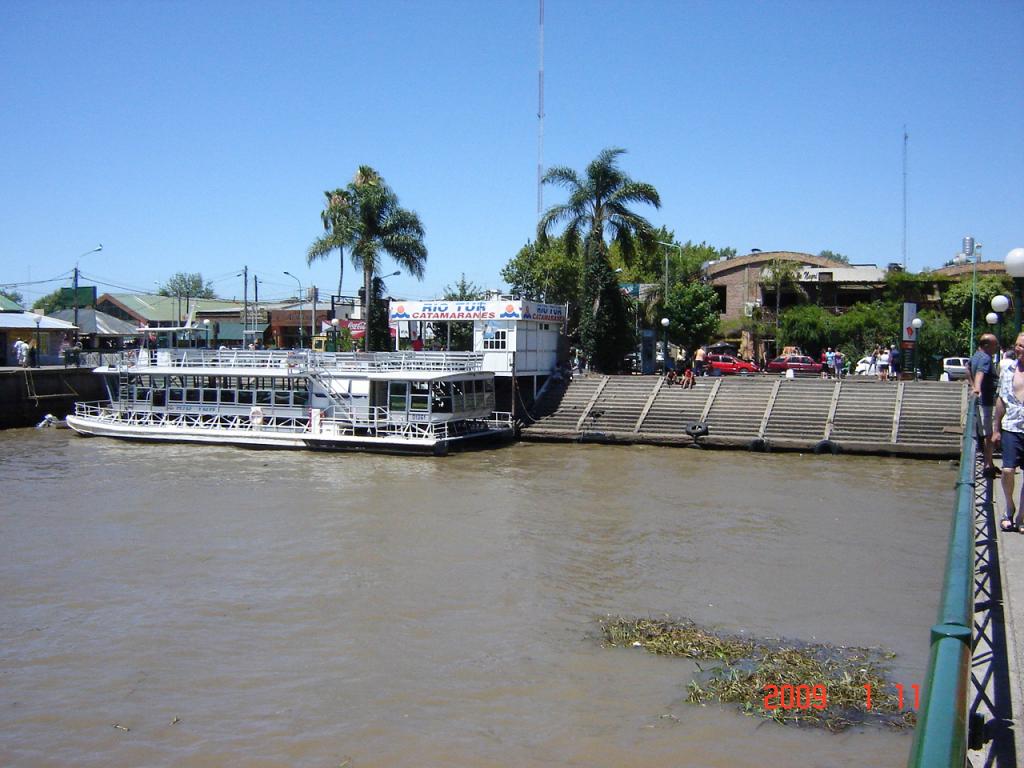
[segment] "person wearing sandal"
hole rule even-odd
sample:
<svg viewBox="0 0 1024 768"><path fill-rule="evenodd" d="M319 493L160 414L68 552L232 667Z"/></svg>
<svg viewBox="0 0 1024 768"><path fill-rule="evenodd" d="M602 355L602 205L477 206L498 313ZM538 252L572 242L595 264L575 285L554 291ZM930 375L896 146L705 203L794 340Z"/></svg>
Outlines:
<svg viewBox="0 0 1024 768"><path fill-rule="evenodd" d="M1017 356L1017 365L1003 372L999 379L991 441L996 449L1001 446L1003 463L1001 477L1002 488L1005 496L1006 512L1000 524L1003 531L1022 531L1021 511L1024 507L1024 486L1022 490L1020 504L1015 504L1015 472L1018 467L1024 468L1024 332L1017 337L1014 348Z"/></svg>
<svg viewBox="0 0 1024 768"><path fill-rule="evenodd" d="M997 337L989 332L979 337L977 350L970 360L971 383L974 394L978 396L980 404L983 436L984 476L990 479L999 478L999 471L995 468L993 460L993 414L999 377L999 371L994 361L994 356L999 347Z"/></svg>

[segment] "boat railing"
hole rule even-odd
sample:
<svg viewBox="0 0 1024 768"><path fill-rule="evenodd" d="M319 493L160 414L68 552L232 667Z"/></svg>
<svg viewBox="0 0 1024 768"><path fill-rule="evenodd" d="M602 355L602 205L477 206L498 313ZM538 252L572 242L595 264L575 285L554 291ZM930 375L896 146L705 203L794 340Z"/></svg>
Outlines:
<svg viewBox="0 0 1024 768"><path fill-rule="evenodd" d="M242 368L304 370L316 367L328 372L360 372L367 373L395 371L463 372L482 370L484 354L476 352L417 352L411 351L362 353L358 352L317 352L303 350L178 349L140 349L125 353L119 362L128 365L182 368Z"/></svg>
<svg viewBox="0 0 1024 768"><path fill-rule="evenodd" d="M211 413L182 411L168 412L145 410L132 410L104 401L75 403L75 415L105 422L136 426L149 426L277 432L310 432L310 418L305 415L278 415L260 410L258 417L251 413ZM394 419L387 407L371 407L364 413L348 413L343 418L327 417L321 419L317 437L335 437L365 435L412 440L444 441L472 431L466 425L490 429L507 429L512 427L512 413L496 411L491 418L458 423L422 421L405 421Z"/></svg>

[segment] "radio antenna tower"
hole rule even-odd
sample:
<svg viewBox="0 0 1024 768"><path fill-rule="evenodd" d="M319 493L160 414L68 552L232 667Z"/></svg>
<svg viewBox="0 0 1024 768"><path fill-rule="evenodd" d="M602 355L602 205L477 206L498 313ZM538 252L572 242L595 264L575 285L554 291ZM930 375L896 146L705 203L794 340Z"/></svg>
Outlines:
<svg viewBox="0 0 1024 768"><path fill-rule="evenodd" d="M902 254L903 268L905 273L907 268L907 177L908 155L908 136L905 123L903 129L903 225Z"/></svg>
<svg viewBox="0 0 1024 768"><path fill-rule="evenodd" d="M539 122L538 135L537 193L537 214L539 219L542 214L543 208L543 150L544 128L544 0L539 0L539 59L538 82L538 118Z"/></svg>

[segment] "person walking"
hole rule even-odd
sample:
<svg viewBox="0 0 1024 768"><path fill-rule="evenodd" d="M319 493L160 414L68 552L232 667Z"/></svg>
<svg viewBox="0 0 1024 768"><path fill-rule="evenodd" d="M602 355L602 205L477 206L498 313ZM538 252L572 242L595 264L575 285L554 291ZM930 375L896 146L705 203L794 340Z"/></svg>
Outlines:
<svg viewBox="0 0 1024 768"><path fill-rule="evenodd" d="M835 378L838 380L842 378L844 364L845 362L844 356L840 350L836 348L833 358L833 367L835 374Z"/></svg>
<svg viewBox="0 0 1024 768"><path fill-rule="evenodd" d="M901 363L899 348L895 344L890 348L889 359L889 369L890 375L893 380L898 381L900 377Z"/></svg>
<svg viewBox="0 0 1024 768"><path fill-rule="evenodd" d="M984 463L984 476L988 478L998 477L999 473L993 462L993 412L999 379L999 373L993 357L998 347L998 341L992 333L986 333L979 337L977 350L970 360L971 382L972 391L980 400L982 424Z"/></svg>
<svg viewBox="0 0 1024 768"><path fill-rule="evenodd" d="M1016 366L1003 373L999 380L992 433L993 448L1002 449L1002 463L1001 482L1005 498L1005 514L1000 523L1002 531L1020 531L1022 527L1021 511L1024 507L1024 486L1019 504L1014 501L1015 474L1018 467L1024 467L1024 332L1016 338L1014 349L1017 360Z"/></svg>

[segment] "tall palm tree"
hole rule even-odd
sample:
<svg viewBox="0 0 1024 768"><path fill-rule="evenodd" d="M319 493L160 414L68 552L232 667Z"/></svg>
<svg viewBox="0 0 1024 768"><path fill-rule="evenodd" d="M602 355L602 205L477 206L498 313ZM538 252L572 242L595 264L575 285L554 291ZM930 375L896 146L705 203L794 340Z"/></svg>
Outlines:
<svg viewBox="0 0 1024 768"><path fill-rule="evenodd" d="M630 206L640 203L660 208L660 196L652 185L634 181L617 167L617 160L626 150L619 148L608 148L601 151L596 159L587 166L584 179L572 169L562 166L553 167L544 175L543 183L565 187L569 192L569 202L553 206L544 213L538 225L538 239L544 244L551 229L560 222L567 221L564 233L567 250L577 252L582 231L585 239L603 239L606 231L611 235L611 239L619 244L624 261L630 262L635 254L637 241L647 250L655 246L655 230L646 219L630 210Z"/></svg>
<svg viewBox="0 0 1024 768"><path fill-rule="evenodd" d="M538 222L538 242L545 246L549 231L561 222L565 222L564 237L567 252L574 255L579 251L581 233L584 241L583 269L579 295L580 315L580 341L586 354L602 370L614 370L632 344L632 329L625 315L622 296L615 276L608 261L608 251L604 238L606 231L618 246L625 262L631 264L639 244L646 251L656 246L656 231L645 218L630 209L637 204L647 204L660 208L660 196L652 185L634 181L618 167L617 162L624 149L607 147L587 167L583 178L572 169L562 166L551 167L543 179L544 183L565 187L569 193L568 202L550 207Z"/></svg>
<svg viewBox="0 0 1024 768"><path fill-rule="evenodd" d="M406 272L422 280L427 254L422 223L415 212L400 207L397 196L374 169L368 166L360 166L353 181L348 187L354 207L356 222L355 237L351 244L352 263L363 271L366 302L367 309L373 296L372 280L380 269L382 254L387 254ZM365 351L370 350L370 332L365 337Z"/></svg>
<svg viewBox="0 0 1024 768"><path fill-rule="evenodd" d="M339 253L339 274L338 295L341 295L344 270L344 249L354 242L357 222L354 213L351 192L343 189L336 189L332 191L325 191L326 203L321 215L325 233L310 246L307 252L307 264L311 265L314 261L325 257L337 247Z"/></svg>

